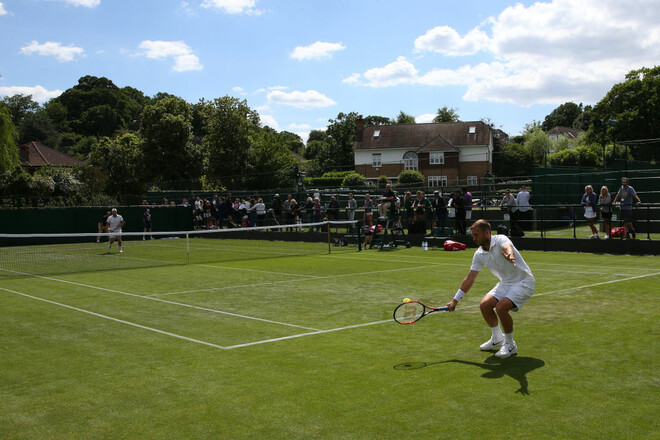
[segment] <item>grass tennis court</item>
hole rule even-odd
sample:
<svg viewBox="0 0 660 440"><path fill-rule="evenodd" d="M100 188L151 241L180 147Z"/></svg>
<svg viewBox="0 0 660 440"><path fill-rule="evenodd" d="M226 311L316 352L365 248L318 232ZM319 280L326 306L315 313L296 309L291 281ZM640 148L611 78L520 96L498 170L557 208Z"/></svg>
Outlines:
<svg viewBox="0 0 660 440"><path fill-rule="evenodd" d="M318 439L463 438L496 439L658 438L660 405L658 301L660 274L659 258L521 251L536 276L536 294L514 318L519 355L502 361L477 347L490 336L476 305L496 279L486 270L454 314L438 313L408 327L393 323L391 312L405 296L438 306L450 300L469 267L473 252L424 251L416 248L385 252L334 247L332 253L51 275L0 278L0 438L139 438ZM123 254L111 258L132 257L128 242Z"/></svg>

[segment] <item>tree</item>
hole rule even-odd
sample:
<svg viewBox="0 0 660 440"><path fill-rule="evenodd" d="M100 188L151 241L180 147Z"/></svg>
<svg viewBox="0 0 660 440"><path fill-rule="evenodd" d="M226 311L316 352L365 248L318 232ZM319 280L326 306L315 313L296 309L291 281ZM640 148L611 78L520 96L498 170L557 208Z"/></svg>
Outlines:
<svg viewBox="0 0 660 440"><path fill-rule="evenodd" d="M36 112L40 109L40 105L36 102L32 100L32 95L17 94L12 96L6 96L2 99L2 103L7 106L10 115L13 122L16 127L20 126L23 120L28 114Z"/></svg>
<svg viewBox="0 0 660 440"><path fill-rule="evenodd" d="M573 127L575 122L582 113L583 111L582 104L578 105L572 102L568 102L563 104L562 104L556 108L549 114L545 118L541 127L546 132L555 127L561 126L562 127Z"/></svg>
<svg viewBox="0 0 660 440"><path fill-rule="evenodd" d="M142 188L139 176L142 150L142 141L136 134L128 133L122 133L112 138L104 137L93 147L90 153L90 160L91 164L98 166L107 177L106 193L113 194L142 194Z"/></svg>
<svg viewBox="0 0 660 440"><path fill-rule="evenodd" d="M61 135L57 130L45 111L41 111L34 113L29 113L24 119L19 129L19 145L33 141L38 141L52 148L58 148L61 140Z"/></svg>
<svg viewBox="0 0 660 440"><path fill-rule="evenodd" d="M280 134L274 131L262 129L254 133L251 137L252 144L247 157L246 176L244 184L247 188L254 189L263 189L284 187L288 187L292 185L291 169L296 161L292 155L288 146L288 137Z"/></svg>
<svg viewBox="0 0 660 440"><path fill-rule="evenodd" d="M402 111L401 110L399 114L396 118L394 122L396 124L415 124L416 122L414 116L413 116Z"/></svg>
<svg viewBox="0 0 660 440"><path fill-rule="evenodd" d="M390 125L394 122L393 121L386 117L380 116L371 116L371 115L364 118L365 124L365 126L371 126Z"/></svg>
<svg viewBox="0 0 660 440"><path fill-rule="evenodd" d="M400 185L424 185L425 181L424 175L418 171L410 170L405 170L400 173L398 177L397 183Z"/></svg>
<svg viewBox="0 0 660 440"><path fill-rule="evenodd" d="M12 121L9 109L4 106L0 106L0 173L10 172L19 165L18 149L14 140L15 127Z"/></svg>
<svg viewBox="0 0 660 440"><path fill-rule="evenodd" d="M433 120L434 123L451 122L459 122L459 116L454 108L448 108L447 106L443 106L437 110L437 116Z"/></svg>
<svg viewBox="0 0 660 440"><path fill-rule="evenodd" d="M167 97L146 106L142 112L141 119L140 133L144 141L142 148L142 167L144 172L143 179L150 182L157 182L177 180L195 180L202 175L202 159L201 154L194 146L192 142L191 106L181 98Z"/></svg>
<svg viewBox="0 0 660 440"><path fill-rule="evenodd" d="M606 120L614 119L618 124L614 127L607 127L606 140L612 140L615 135L617 140L628 140L655 139L660 138L660 78L660 65L652 68L643 68L629 72L624 82L614 85L604 98L593 107L593 120ZM639 160L660 162L660 147L656 143L645 146L633 148L632 153L635 159ZM591 127L588 133L589 142L602 143L602 129Z"/></svg>
<svg viewBox="0 0 660 440"><path fill-rule="evenodd" d="M354 163L353 144L355 140L356 132L355 122L359 116L355 111L347 114L343 113L339 113L336 119L331 119L326 131L328 137L327 141L329 146L328 157L325 158L326 162L324 167L324 171L337 170L341 170L354 167Z"/></svg>
<svg viewBox="0 0 660 440"><path fill-rule="evenodd" d="M305 151L305 146L300 136L294 133L286 131L283 131L278 134L278 136L284 143L288 149L290 151L299 155L303 155Z"/></svg>
<svg viewBox="0 0 660 440"><path fill-rule="evenodd" d="M531 155L522 144L511 142L502 146L501 151L497 152L493 155L493 173L498 176L505 177L526 176L531 175L532 171Z"/></svg>
<svg viewBox="0 0 660 440"><path fill-rule="evenodd" d="M204 138L203 145L208 155L209 172L211 177L217 179L225 186L232 188L240 188L242 184L242 177L246 166L250 143L250 134L259 127L259 116L257 112L250 109L246 100L241 100L228 96L206 103L203 110L204 120L204 128L208 134Z"/></svg>
<svg viewBox="0 0 660 440"><path fill-rule="evenodd" d="M524 146L531 156L534 162L538 162L540 164L547 163L547 157L552 147L552 142L540 127L536 127L528 134L524 143Z"/></svg>

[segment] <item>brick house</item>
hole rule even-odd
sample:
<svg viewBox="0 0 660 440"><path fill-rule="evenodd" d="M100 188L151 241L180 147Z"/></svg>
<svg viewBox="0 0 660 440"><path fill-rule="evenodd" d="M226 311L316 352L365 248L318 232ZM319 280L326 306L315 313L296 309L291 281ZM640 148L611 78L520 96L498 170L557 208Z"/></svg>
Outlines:
<svg viewBox="0 0 660 440"><path fill-rule="evenodd" d="M485 173L492 173L493 132L491 127L480 121L471 122L408 124L373 126L365 127L364 120L360 117L356 122L356 140L353 147L356 172L366 176L369 181L376 181L380 175L386 175L390 181L395 181L400 173L405 170L415 170L423 173L428 187L474 185L482 184Z"/></svg>
<svg viewBox="0 0 660 440"><path fill-rule="evenodd" d="M564 137L570 139L577 139L580 134L585 133L585 131L580 129L576 129L568 127L557 126L545 132L555 144L560 138Z"/></svg>
<svg viewBox="0 0 660 440"><path fill-rule="evenodd" d="M19 156L20 164L28 173L33 173L40 168L47 165L51 166L71 168L77 166L85 164L85 162L51 148L40 143L33 141L19 146Z"/></svg>

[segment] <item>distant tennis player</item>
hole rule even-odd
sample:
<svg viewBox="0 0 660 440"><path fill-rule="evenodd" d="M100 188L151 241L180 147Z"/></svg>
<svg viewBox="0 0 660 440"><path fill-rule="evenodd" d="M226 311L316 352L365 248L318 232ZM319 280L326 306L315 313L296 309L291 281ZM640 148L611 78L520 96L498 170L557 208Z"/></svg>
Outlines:
<svg viewBox="0 0 660 440"><path fill-rule="evenodd" d="M101 234L105 232L106 232L107 224L107 219L110 215L111 217L111 212L107 211L105 215L100 219L97 225L98 227L98 233ZM100 243L101 237L99 234L97 237L97 243Z"/></svg>
<svg viewBox="0 0 660 440"><path fill-rule="evenodd" d="M107 219L107 227L108 231L111 235L109 237L109 241L108 250L110 250L115 240L117 240L119 248L119 253L122 253L122 238L121 234L124 223L123 217L117 213L117 209L113 208L111 214Z"/></svg>
<svg viewBox="0 0 660 440"><path fill-rule="evenodd" d="M502 347L495 355L500 358L506 358L516 354L518 350L513 338L513 320L509 312L518 311L533 294L535 286L535 280L531 271L516 248L506 235L491 235L491 225L486 221L480 218L470 227L474 242L480 246L475 252L470 270L461 285L453 300L448 303L449 311L453 311L458 303L473 285L482 268L486 266L500 281L485 295L480 304L481 311L486 323L490 326L492 333L491 338L479 347L482 351L487 351ZM501 323L504 335L499 327L498 318Z"/></svg>

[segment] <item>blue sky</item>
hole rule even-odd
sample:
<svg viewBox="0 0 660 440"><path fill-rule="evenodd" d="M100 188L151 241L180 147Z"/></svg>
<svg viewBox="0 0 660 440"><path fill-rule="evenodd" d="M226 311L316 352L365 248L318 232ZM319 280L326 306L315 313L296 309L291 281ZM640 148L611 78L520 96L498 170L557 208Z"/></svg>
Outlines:
<svg viewBox="0 0 660 440"><path fill-rule="evenodd" d="M311 129L323 129L340 111L394 117L402 110L416 117L418 122L428 122L441 106L453 107L464 121L487 118L512 136L520 133L526 123L541 119L564 101L594 105L632 69L657 65L660 60L660 0L558 0L541 2L521 1L444 1L334 0L0 0L0 96L24 93L42 102L75 85L82 75L105 76L121 87L132 86L150 96L165 91L192 102L229 95L244 99L260 113L263 125L300 134L304 139Z"/></svg>

